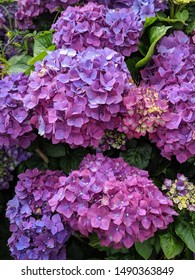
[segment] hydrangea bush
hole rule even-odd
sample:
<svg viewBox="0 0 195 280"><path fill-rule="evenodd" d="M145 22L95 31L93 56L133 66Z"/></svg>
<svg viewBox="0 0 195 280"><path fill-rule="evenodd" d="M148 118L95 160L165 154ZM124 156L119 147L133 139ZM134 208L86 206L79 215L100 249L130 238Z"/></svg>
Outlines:
<svg viewBox="0 0 195 280"><path fill-rule="evenodd" d="M195 2L182 0L81 0L35 0L0 0L0 208L0 259L33 260L100 259L194 259L195 249L195 75L195 21L194 16Z"/></svg>

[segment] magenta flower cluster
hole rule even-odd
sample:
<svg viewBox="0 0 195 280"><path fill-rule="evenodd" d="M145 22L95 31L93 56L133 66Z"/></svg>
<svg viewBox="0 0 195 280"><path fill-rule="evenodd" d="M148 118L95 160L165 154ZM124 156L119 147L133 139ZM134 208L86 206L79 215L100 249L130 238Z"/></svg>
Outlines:
<svg viewBox="0 0 195 280"><path fill-rule="evenodd" d="M31 260L66 259L66 251L65 244L71 233L71 231L67 225L63 222L59 213L53 213L47 201L58 191L59 185L58 183L59 177L63 175L63 172L57 171L40 171L37 169L33 169L19 175L19 180L15 189L16 194L14 198L8 202L6 214L10 221L10 230L12 234L8 241L9 248L14 259L25 260L31 259Z"/></svg>
<svg viewBox="0 0 195 280"><path fill-rule="evenodd" d="M21 146L23 148L27 148L30 144L36 137L32 131L32 127L30 123L30 115L29 110L24 108L23 99L26 93L28 81L28 77L22 74L14 74L6 77L0 81L0 146L10 147L17 145Z"/></svg>
<svg viewBox="0 0 195 280"><path fill-rule="evenodd" d="M131 53L138 50L139 39L143 25L138 15L137 15L130 9L109 9L103 5L98 5L94 3L90 3L82 7L78 6L74 7L68 7L61 15L53 27L55 31L53 41L57 46L59 48L73 48L78 51L81 51L89 46L92 46L96 48L102 48L107 47L116 51L125 56L130 56Z"/></svg>
<svg viewBox="0 0 195 280"><path fill-rule="evenodd" d="M166 9L167 7L167 0L88 0L88 2L95 2L99 4L103 4L109 7L110 8L130 8L139 15L142 19L143 20L145 20L146 17L151 17L155 16L155 13L161 10L162 11Z"/></svg>
<svg viewBox="0 0 195 280"><path fill-rule="evenodd" d="M164 127L166 122L171 122L171 115L169 112L167 101L159 98L159 93L153 87L143 86L139 87L135 87L130 90L128 95L123 99L124 104L127 110L123 117L123 122L120 130L124 132L130 140L132 137L138 138L141 136L145 136L147 132L152 133Z"/></svg>
<svg viewBox="0 0 195 280"><path fill-rule="evenodd" d="M16 14L16 18L19 26L21 29L25 29L32 26L33 22L33 19L43 13L49 12L51 13L57 11L58 8L61 7L64 9L68 7L68 5L76 4L75 3L79 1L77 0L18 0L18 9Z"/></svg>
<svg viewBox="0 0 195 280"><path fill-rule="evenodd" d="M141 71L144 82L155 87L157 91L160 91L161 98L168 101L169 108L171 115L171 121L167 123L164 127L159 129L155 133L150 135L151 141L156 143L162 152L162 155L170 159L172 155L175 155L177 159L180 163L184 162L190 157L195 156L195 87L194 89L195 81L195 45L191 40L191 38L186 35L181 31L174 31L174 33L168 36L163 37L157 47L157 53L153 56L152 60L146 68Z"/></svg>
<svg viewBox="0 0 195 280"><path fill-rule="evenodd" d="M31 120L32 125L36 127L40 135L52 140L53 143L65 142L71 145L72 147L81 146L85 147L90 146L98 147L100 141L106 129L112 130L118 126L121 120L119 115L123 110L123 97L126 93L131 85L129 82L130 75L123 57L119 54L107 48L103 49L97 49L90 47L82 52L77 52L72 49L59 49L51 53L44 58L43 62L37 63L35 72L31 72L28 88L28 93L24 98L24 102L25 108L34 110L34 115Z"/></svg>
<svg viewBox="0 0 195 280"><path fill-rule="evenodd" d="M62 215L65 221L69 223L74 230L80 231L83 235L87 236L91 233L97 234L100 240L101 246L111 246L115 248L130 248L136 241L143 241L149 238L159 229L165 229L169 223L173 221L173 215L178 215L175 211L171 209L172 203L168 198L164 196L148 177L147 171L140 170L134 167L130 167L122 158L113 159L105 157L99 153L96 155L87 155L81 163L79 170L71 172L68 177L62 176L59 179L59 188L57 192L48 202L51 207L52 211L56 211Z"/></svg>
<svg viewBox="0 0 195 280"><path fill-rule="evenodd" d="M23 161L27 160L31 155L32 154L28 152L19 147L14 146L10 148L2 147L0 147L0 190L4 189L8 189L10 185L10 181L12 181L13 180L12 171Z"/></svg>

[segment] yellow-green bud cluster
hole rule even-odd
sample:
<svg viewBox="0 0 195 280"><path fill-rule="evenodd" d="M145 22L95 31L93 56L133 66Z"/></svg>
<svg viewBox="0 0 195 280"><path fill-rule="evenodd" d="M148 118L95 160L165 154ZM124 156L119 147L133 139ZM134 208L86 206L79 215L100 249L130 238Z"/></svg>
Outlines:
<svg viewBox="0 0 195 280"><path fill-rule="evenodd" d="M173 0L173 3L177 5L184 5L195 2L195 0Z"/></svg>
<svg viewBox="0 0 195 280"><path fill-rule="evenodd" d="M167 196L172 200L174 204L179 210L186 209L190 211L195 211L195 185L191 182L189 182L187 177L186 177L182 174L177 174L177 179L174 181L167 179L165 181L163 186L162 187L163 190L167 191Z"/></svg>
<svg viewBox="0 0 195 280"><path fill-rule="evenodd" d="M125 146L127 139L126 135L123 133L116 131L107 130L105 134L100 143L100 149L104 151L104 150L108 150L112 148L117 149L125 149Z"/></svg>

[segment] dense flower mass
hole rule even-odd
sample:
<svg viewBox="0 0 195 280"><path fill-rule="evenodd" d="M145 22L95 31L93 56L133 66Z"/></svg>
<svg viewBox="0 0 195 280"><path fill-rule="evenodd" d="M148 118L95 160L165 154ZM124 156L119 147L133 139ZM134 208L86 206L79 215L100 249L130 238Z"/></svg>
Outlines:
<svg viewBox="0 0 195 280"><path fill-rule="evenodd" d="M31 155L31 153L27 152L22 149L18 147L13 147L9 148L1 147L0 150L0 190L9 188L9 182L12 181L13 177L11 173L21 162L27 160Z"/></svg>
<svg viewBox="0 0 195 280"><path fill-rule="evenodd" d="M179 210L186 209L190 211L195 211L195 186L191 181L190 183L187 177L186 177L182 174L177 174L177 179L175 180L166 179L162 188L162 189L167 191L166 195L171 199Z"/></svg>
<svg viewBox="0 0 195 280"><path fill-rule="evenodd" d="M34 140L36 136L32 131L32 127L29 120L30 119L29 114L29 110L24 109L23 99L26 93L28 81L28 77L22 74L14 74L6 77L0 81L0 146L10 147L15 145L19 145L23 148L27 148L30 144L32 140Z"/></svg>
<svg viewBox="0 0 195 280"><path fill-rule="evenodd" d="M143 20L145 20L146 17L150 17L154 16L156 12L164 10L167 8L167 0L88 0L88 2L97 2L98 4L102 4L106 5L111 8L127 8L131 7L131 9L137 13L142 19Z"/></svg>
<svg viewBox="0 0 195 280"><path fill-rule="evenodd" d="M62 175L59 179L59 191L48 201L52 209L63 215L65 221L69 222L72 228L79 231L84 235L88 236L89 233L95 233L99 236L100 241L103 246L113 246L114 248L131 247L136 241L143 241L149 238L159 229L165 229L169 223L173 221L172 215L176 215L176 212L171 209L172 202L162 194L149 178L147 172L128 165L122 158L114 159L108 158L99 153L96 155L87 155L81 163L79 170L72 172L67 178Z"/></svg>
<svg viewBox="0 0 195 280"><path fill-rule="evenodd" d="M195 61L195 44L191 42L191 39L181 31L174 31L174 33L168 36L163 37L157 47L157 54L153 56L153 59L145 69L141 71L144 82L155 87L157 91L161 91L160 98L168 100L169 108L171 115L171 121L154 133L150 135L150 139L154 142L156 142L158 147L162 150L162 155L170 159L174 154L179 162L185 162L190 157L195 155L195 67L194 69Z"/></svg>
<svg viewBox="0 0 195 280"><path fill-rule="evenodd" d="M69 237L71 232L69 228L62 222L61 217L58 213L52 213L51 208L48 204L48 200L58 191L58 178L63 175L63 172L57 171L40 171L37 169L33 169L19 175L19 180L15 190L16 194L14 198L8 202L6 214L10 221L10 230L12 234L8 241L11 254L15 259L23 260L24 259L32 260L64 259L66 258L65 243Z"/></svg>
<svg viewBox="0 0 195 280"><path fill-rule="evenodd" d="M68 5L74 4L79 1L77 0L18 0L18 9L16 15L17 20L20 27L20 28L25 29L29 27L33 24L33 18L35 18L41 14L49 11L51 13L55 11L60 7L64 8L63 9L67 8Z"/></svg>
<svg viewBox="0 0 195 280"><path fill-rule="evenodd" d="M77 6L67 8L61 15L58 20L53 26L55 31L53 41L57 46L59 48L65 47L69 48L73 48L78 51L82 51L85 47L92 46L98 48L102 48L107 47L116 51L125 56L130 56L131 53L138 50L139 39L143 25L139 17L130 9L119 9L113 10L107 8L106 6L90 3L82 7Z"/></svg>
<svg viewBox="0 0 195 280"><path fill-rule="evenodd" d="M38 130L40 135L52 140L53 143L65 142L71 145L72 147L81 146L85 147L92 146L98 147L99 141L103 136L106 129L112 130L118 126L120 122L120 118L119 113L123 112L123 106L122 102L123 96L130 87L129 81L130 75L128 70L121 55L107 48L103 49L95 49L91 47L80 53L72 49L59 49L51 53L40 63L36 64L36 71L31 74L28 92L24 99L25 108L29 109L34 108L35 114L30 121Z"/></svg>
<svg viewBox="0 0 195 280"><path fill-rule="evenodd" d="M124 114L123 123L121 130L130 138L134 137L138 138L141 136L145 136L147 132L152 133L161 127L165 126L165 123L171 121L171 115L169 114L167 101L159 98L159 94L154 88L145 86L141 86L139 87L135 87L130 90L128 95L124 99L124 104L127 110L127 114Z"/></svg>

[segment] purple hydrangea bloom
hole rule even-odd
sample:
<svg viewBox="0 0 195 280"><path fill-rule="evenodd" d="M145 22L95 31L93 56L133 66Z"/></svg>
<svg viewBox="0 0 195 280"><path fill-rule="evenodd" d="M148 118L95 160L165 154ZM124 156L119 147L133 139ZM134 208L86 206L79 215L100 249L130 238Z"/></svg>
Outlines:
<svg viewBox="0 0 195 280"><path fill-rule="evenodd" d="M81 146L85 147L90 146L98 147L100 141L106 129L112 130L119 126L121 119L119 113L123 112L123 97L126 93L131 85L128 81L130 79L130 75L123 58L121 55L107 48L103 49L97 49L90 47L84 51L79 53L72 49L59 49L51 53L44 58L43 62L37 63L35 72L31 73L28 89L28 93L24 99L25 108L30 109L34 108L34 115L30 122L37 128L40 135L52 140L53 143L65 142L71 145L72 147Z"/></svg>
<svg viewBox="0 0 195 280"><path fill-rule="evenodd" d="M143 20L145 20L146 17L150 17L154 16L156 12L165 10L167 7L167 0L88 0L88 2L95 2L99 4L103 4L109 7L110 8L130 8L139 15L142 19Z"/></svg>
<svg viewBox="0 0 195 280"><path fill-rule="evenodd" d="M56 259L65 259L66 257L65 244L71 233L69 227L63 222L59 213L53 213L48 203L48 202L58 191L59 185L58 183L59 177L63 175L63 172L57 171L40 171L37 169L33 169L19 175L19 180L15 190L16 194L14 198L8 202L6 214L10 221L10 230L12 234L8 241L9 248L13 257L20 260L27 259L41 260Z"/></svg>
<svg viewBox="0 0 195 280"><path fill-rule="evenodd" d="M32 26L33 24L33 19L43 13L49 12L52 13L58 10L59 6L65 9L70 5L74 4L78 2L78 0L18 0L18 9L16 15L18 25L21 29L25 29Z"/></svg>
<svg viewBox="0 0 195 280"><path fill-rule="evenodd" d="M31 155L32 154L26 151L21 148L17 147L6 148L4 147L0 147L0 190L9 188L9 182L12 181L13 177L11 173L21 162L27 160Z"/></svg>
<svg viewBox="0 0 195 280"><path fill-rule="evenodd" d="M125 114L123 114L123 122L120 130L124 132L130 139L134 137L139 138L141 136L145 136L147 132L152 133L165 126L168 121L169 123L171 119L171 115L169 111L168 104L167 100L163 99L159 97L159 93L153 87L143 86L138 86L140 87L135 87L130 90L128 95L124 97L123 101L126 108L127 109Z"/></svg>
<svg viewBox="0 0 195 280"><path fill-rule="evenodd" d="M13 146L18 145L23 148L27 148L30 144L37 136L32 132L32 127L30 123L30 117L29 110L24 108L23 99L26 93L28 81L28 76L21 74L14 74L6 77L0 81L0 146L10 147Z"/></svg>
<svg viewBox="0 0 195 280"><path fill-rule="evenodd" d="M87 236L91 233L97 234L100 240L101 246L111 246L115 248L130 248L136 241L143 241L151 237L159 229L165 229L169 223L173 221L173 215L178 215L175 211L171 209L172 204L171 200L164 196L148 177L148 172L128 165L122 158L112 159L104 156L99 153L96 155L87 155L80 165L79 170L71 172L67 178L62 175L59 179L59 189L58 194L53 196L49 201L51 208L61 214L74 230L80 231L82 234Z"/></svg>
<svg viewBox="0 0 195 280"><path fill-rule="evenodd" d="M125 56L130 56L131 53L138 50L139 39L143 25L139 17L130 9L108 9L106 6L90 3L84 6L69 7L63 12L53 27L55 31L53 41L57 46L59 48L65 47L66 48L72 48L78 51L81 51L87 47L92 46L96 48L102 48L107 47L116 51Z"/></svg>
<svg viewBox="0 0 195 280"><path fill-rule="evenodd" d="M150 135L150 139L157 144L157 145L161 150L162 155L170 159L172 155L175 155L177 159L180 163L184 162L190 157L195 156L195 76L195 45L191 40L191 38L186 35L181 31L174 31L174 33L168 36L163 37L157 47L157 53L153 56L152 60L141 73L144 80L143 84L146 83L155 87L160 93L160 98L168 101L171 120L167 122L165 126L154 133Z"/></svg>

